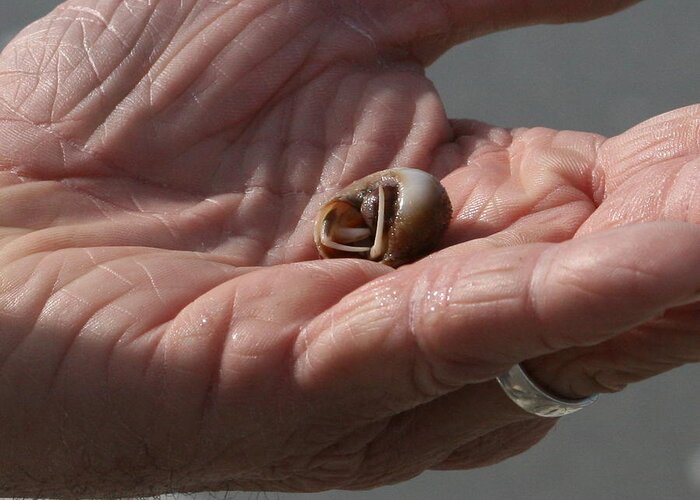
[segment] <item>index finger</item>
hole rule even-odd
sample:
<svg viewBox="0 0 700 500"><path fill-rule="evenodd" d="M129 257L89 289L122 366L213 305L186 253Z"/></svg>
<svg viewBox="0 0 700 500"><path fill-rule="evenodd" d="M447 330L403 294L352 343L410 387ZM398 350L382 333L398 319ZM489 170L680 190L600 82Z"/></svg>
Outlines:
<svg viewBox="0 0 700 500"><path fill-rule="evenodd" d="M384 276L356 290L311 323L302 332L295 345L295 378L306 390L346 397L373 397L384 407L412 407L468 384L492 379L517 362L570 347L599 343L648 320L664 310L697 294L700 289L700 227L681 223L652 223L624 227L558 244L533 244L471 252L466 244L462 256L453 250L448 258L438 255Z"/></svg>

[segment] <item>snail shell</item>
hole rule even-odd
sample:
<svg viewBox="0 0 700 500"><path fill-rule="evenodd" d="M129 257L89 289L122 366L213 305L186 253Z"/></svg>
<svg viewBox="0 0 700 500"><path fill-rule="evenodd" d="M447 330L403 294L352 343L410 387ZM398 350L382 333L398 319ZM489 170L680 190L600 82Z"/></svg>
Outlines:
<svg viewBox="0 0 700 500"><path fill-rule="evenodd" d="M314 240L322 258L362 258L380 262L395 267L415 260L427 254L440 240L451 218L451 203L445 190L436 178L421 170L409 168L395 168L374 173L349 185L322 207L317 217L314 230Z"/></svg>

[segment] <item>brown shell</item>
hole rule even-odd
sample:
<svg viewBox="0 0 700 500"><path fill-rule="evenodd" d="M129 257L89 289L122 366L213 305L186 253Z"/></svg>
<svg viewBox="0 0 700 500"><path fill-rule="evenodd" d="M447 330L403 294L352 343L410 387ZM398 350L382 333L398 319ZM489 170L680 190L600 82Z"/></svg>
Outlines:
<svg viewBox="0 0 700 500"><path fill-rule="evenodd" d="M377 172L354 182L342 190L321 208L316 220L314 237L320 255L325 258L369 258L369 252L350 252L327 247L321 241L321 234L332 229L334 224L340 224L344 227L368 227L374 234L376 218L376 194L379 185L383 186L386 196L385 237L387 241L385 251L376 260L390 266L395 267L414 261L426 255L439 244L451 218L452 210L449 198L445 190L436 178L420 169L396 168ZM356 242L356 246L371 246L373 239Z"/></svg>

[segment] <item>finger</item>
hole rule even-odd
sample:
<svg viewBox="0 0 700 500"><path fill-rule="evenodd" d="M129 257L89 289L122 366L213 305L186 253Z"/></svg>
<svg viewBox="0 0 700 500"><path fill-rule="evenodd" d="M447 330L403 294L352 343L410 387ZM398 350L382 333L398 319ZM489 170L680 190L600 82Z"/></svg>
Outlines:
<svg viewBox="0 0 700 500"><path fill-rule="evenodd" d="M543 354L575 346L597 344L656 316L669 307L687 299L700 291L700 227L679 223L657 223L625 227L563 243L504 248L445 258L437 256L382 277L355 291L304 329L295 346L297 383L318 395L351 394L347 400L333 400L339 406L359 404L353 399L358 393L377 402L378 411L395 411L429 400L466 384L491 379L513 364Z"/></svg>
<svg viewBox="0 0 700 500"><path fill-rule="evenodd" d="M698 334L700 322L700 297L695 297L696 303L671 309L658 318L595 346L569 349L530 360L526 364L527 372L536 379L549 381L548 388L556 393L575 398L602 392L616 392L625 388L628 384L641 381L686 364L700 362L700 338Z"/></svg>
<svg viewBox="0 0 700 500"><path fill-rule="evenodd" d="M495 382L471 385L391 418L383 427L382 432L371 441L365 450L358 480L352 484L351 488L366 488L379 483L378 475L391 482L405 480L427 469L470 468L489 462L493 463L520 452L540 440L555 423L555 419L544 419L527 414L515 406L505 395Z"/></svg>
<svg viewBox="0 0 700 500"><path fill-rule="evenodd" d="M532 0L525 2L518 0L487 0L483 1L449 0L436 3L428 0L410 3L408 8L401 2L380 1L369 14L373 16L372 25L382 27L382 40L394 47L398 46L407 47L411 53L425 63L430 62L454 44L496 31L533 24L570 22L587 20L614 13L638 2L640 0L623 0L612 2L605 0L591 0L583 2L575 0Z"/></svg>
<svg viewBox="0 0 700 500"><path fill-rule="evenodd" d="M449 455L444 461L432 468L436 470L463 470L491 465L521 453L527 450L539 442L556 423L553 419L538 418L509 424L499 428L474 440L468 442Z"/></svg>
<svg viewBox="0 0 700 500"><path fill-rule="evenodd" d="M618 225L634 222L660 220L677 220L699 224L700 220L700 203L692 194L700 182L700 146L697 139L697 125L700 114L700 106L690 106L661 115L641 124L618 136L605 141L599 149L596 165L596 172L601 188L595 193L594 200L599 208L579 229L578 234L585 234Z"/></svg>
<svg viewBox="0 0 700 500"><path fill-rule="evenodd" d="M610 194L637 174L657 165L669 174L668 165L683 159L696 159L700 154L700 144L697 139L700 116L700 105L692 105L665 113L647 120L617 136L607 139L599 148L598 164L605 178L605 190L599 193L600 198Z"/></svg>
<svg viewBox="0 0 700 500"><path fill-rule="evenodd" d="M507 130L471 121L452 121L455 138L451 162L437 160L435 174L441 177L453 203L454 215L444 241L448 245L489 236L488 241L495 244L497 239L503 244L539 242L558 242L570 239L596 208L593 199L597 181L594 174L597 152L604 139L596 134L567 131L557 131L543 128ZM455 165L468 165L468 168L454 168Z"/></svg>

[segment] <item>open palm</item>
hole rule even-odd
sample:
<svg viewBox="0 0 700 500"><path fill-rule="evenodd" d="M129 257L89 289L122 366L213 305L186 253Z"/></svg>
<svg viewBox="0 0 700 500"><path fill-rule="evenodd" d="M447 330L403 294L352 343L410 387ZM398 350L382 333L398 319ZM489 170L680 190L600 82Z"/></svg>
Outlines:
<svg viewBox="0 0 700 500"><path fill-rule="evenodd" d="M529 447L544 435L552 423L525 415L505 399L491 379L524 359L539 381L573 398L615 389L700 357L700 250L698 107L666 114L612 139L591 134L535 129L506 130L468 121L450 121L422 68L452 44L493 30L523 24L595 17L634 2L532 1L527 9L507 0L423 2L193 1L75 1L70 1L20 34L0 59L0 323L0 483L3 494L130 494L223 488L301 490L368 487L408 478L428 468L464 468L495 462ZM456 209L440 252L396 271L368 261L318 261L311 232L316 211L338 189L368 173L394 166L416 166L440 177Z"/></svg>

